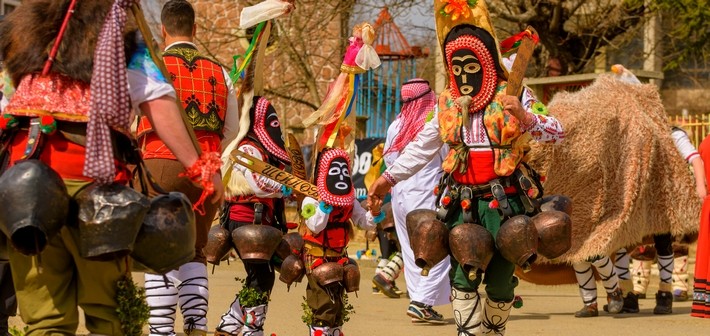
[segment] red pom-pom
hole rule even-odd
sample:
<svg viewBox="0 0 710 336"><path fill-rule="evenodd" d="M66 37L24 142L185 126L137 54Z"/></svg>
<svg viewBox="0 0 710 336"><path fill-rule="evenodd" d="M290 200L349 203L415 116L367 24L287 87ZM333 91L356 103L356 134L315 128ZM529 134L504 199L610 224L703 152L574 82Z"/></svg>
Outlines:
<svg viewBox="0 0 710 336"><path fill-rule="evenodd" d="M292 230L292 229L296 229L298 227L298 223L292 222L287 222L286 225L287 229Z"/></svg>
<svg viewBox="0 0 710 336"><path fill-rule="evenodd" d="M464 210L469 210L471 207L471 201L467 199L461 201L461 205Z"/></svg>
<svg viewBox="0 0 710 336"><path fill-rule="evenodd" d="M444 196L441 201L444 206L449 206L449 205L451 202L451 197L447 195L448 196Z"/></svg>
<svg viewBox="0 0 710 336"><path fill-rule="evenodd" d="M492 209L497 209L499 207L499 203L497 199L492 200L489 204L489 208Z"/></svg>
<svg viewBox="0 0 710 336"><path fill-rule="evenodd" d="M527 190L527 196L531 198L533 198L535 195L535 190L531 188Z"/></svg>
<svg viewBox="0 0 710 336"><path fill-rule="evenodd" d="M18 123L17 119L13 116L9 114L3 114L0 118L0 129L5 130L10 129L15 127L19 124Z"/></svg>
<svg viewBox="0 0 710 336"><path fill-rule="evenodd" d="M434 195L438 195L439 193L439 187L437 186L435 186L433 191Z"/></svg>
<svg viewBox="0 0 710 336"><path fill-rule="evenodd" d="M546 180L546 176L540 176L539 179L541 183L544 183Z"/></svg>

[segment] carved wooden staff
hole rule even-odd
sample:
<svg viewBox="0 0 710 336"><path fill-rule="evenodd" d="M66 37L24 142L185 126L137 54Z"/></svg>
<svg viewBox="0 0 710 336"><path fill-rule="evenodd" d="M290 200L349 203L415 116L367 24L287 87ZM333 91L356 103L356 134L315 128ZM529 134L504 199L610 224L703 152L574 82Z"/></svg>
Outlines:
<svg viewBox="0 0 710 336"><path fill-rule="evenodd" d="M529 32L522 37L520 48L518 48L517 54L508 78L508 85L506 89L506 94L514 96L520 96L523 86L522 84L530 59L535 48L535 40L537 40L537 32L532 26L528 26L525 31Z"/></svg>
<svg viewBox="0 0 710 336"><path fill-rule="evenodd" d="M251 156L239 150L233 150L231 155L234 162L247 168L252 171L267 177L285 186L292 188L294 192L317 199L319 199L316 186L296 176Z"/></svg>

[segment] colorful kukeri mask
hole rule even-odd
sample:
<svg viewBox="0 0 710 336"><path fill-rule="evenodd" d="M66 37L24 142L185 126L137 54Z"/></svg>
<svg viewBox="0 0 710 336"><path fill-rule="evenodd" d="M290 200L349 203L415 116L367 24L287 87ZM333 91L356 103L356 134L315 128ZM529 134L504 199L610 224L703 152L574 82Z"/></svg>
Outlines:
<svg viewBox="0 0 710 336"><path fill-rule="evenodd" d="M253 130L258 139L268 152L275 156L281 161L285 163L290 163L290 159L285 149L285 143L277 113L275 109L265 97L255 97L254 107L252 109L253 113L252 124Z"/></svg>
<svg viewBox="0 0 710 336"><path fill-rule="evenodd" d="M319 198L326 203L335 206L343 206L352 205L354 201L354 190L350 170L351 166L349 156L343 149L326 149L322 152L318 161L316 182L318 189Z"/></svg>
<svg viewBox="0 0 710 336"><path fill-rule="evenodd" d="M473 35L461 35L446 44L446 58L450 79L451 92L454 99L463 96L469 96L473 99L470 108L470 112L475 112L480 110L489 104L493 97L497 86L498 78L495 62L491 52L481 39Z"/></svg>

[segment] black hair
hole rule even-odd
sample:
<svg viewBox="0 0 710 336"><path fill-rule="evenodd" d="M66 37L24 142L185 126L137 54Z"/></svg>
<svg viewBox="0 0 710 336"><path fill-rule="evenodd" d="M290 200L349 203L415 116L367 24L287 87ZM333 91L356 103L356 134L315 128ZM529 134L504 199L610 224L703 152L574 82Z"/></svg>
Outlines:
<svg viewBox="0 0 710 336"><path fill-rule="evenodd" d="M185 0L169 0L163 7L161 14L161 21L167 33L173 36L191 36L195 22L195 11L191 4Z"/></svg>
<svg viewBox="0 0 710 336"><path fill-rule="evenodd" d="M449 43L461 36L467 35L471 35L479 38L490 52L499 78L506 78L505 71L502 69L497 46L495 39L491 35L490 33L482 28L470 25L459 25L452 29L447 36L444 43L444 47Z"/></svg>

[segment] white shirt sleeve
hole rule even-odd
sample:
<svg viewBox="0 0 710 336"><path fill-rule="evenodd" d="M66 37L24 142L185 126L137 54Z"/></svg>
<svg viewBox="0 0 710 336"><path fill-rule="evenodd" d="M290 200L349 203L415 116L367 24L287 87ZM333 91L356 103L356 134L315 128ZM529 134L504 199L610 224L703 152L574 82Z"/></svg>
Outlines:
<svg viewBox="0 0 710 336"><path fill-rule="evenodd" d="M353 205L354 206L352 216L351 218L354 224L361 229L366 230L373 230L377 227L374 222L374 218L371 213L363 208L360 203L356 200Z"/></svg>
<svg viewBox="0 0 710 336"><path fill-rule="evenodd" d="M302 203L302 208L307 205L311 205L315 206L315 214L311 217L305 220L306 225L314 234L318 234L326 228L329 215L320 210L319 201L310 197L305 197Z"/></svg>
<svg viewBox="0 0 710 336"><path fill-rule="evenodd" d="M410 143L402 150L402 154L398 157L391 167L387 169L386 173L390 176L397 182L407 179L415 174L430 162L438 154L440 149L444 144L439 134L439 127L437 115L435 114L431 121L427 122L414 141Z"/></svg>
<svg viewBox="0 0 710 336"><path fill-rule="evenodd" d="M222 148L225 148L237 136L239 129L239 121L240 119L238 102L235 89L227 71L223 69L223 72L225 77L225 81L228 87L228 92L227 107L223 132Z"/></svg>
<svg viewBox="0 0 710 336"><path fill-rule="evenodd" d="M683 130L679 129L674 129L671 134L677 149L689 165L694 160L699 157L699 153L690 140L687 135Z"/></svg>
<svg viewBox="0 0 710 336"><path fill-rule="evenodd" d="M282 185L281 184L262 175L252 171L241 165L235 164L233 169L240 171L235 173L240 173L244 175L250 187L253 191L255 196L265 198L278 198L282 197L281 189ZM263 156L259 149L251 145L244 144L239 147L239 150L255 158L264 161Z"/></svg>
<svg viewBox="0 0 710 336"><path fill-rule="evenodd" d="M141 103L159 98L164 96L168 96L174 99L177 97L174 89L171 83L163 75L156 64L153 61L142 37L138 33L137 40L137 48L127 65L129 93L134 109L139 111L138 107Z"/></svg>

